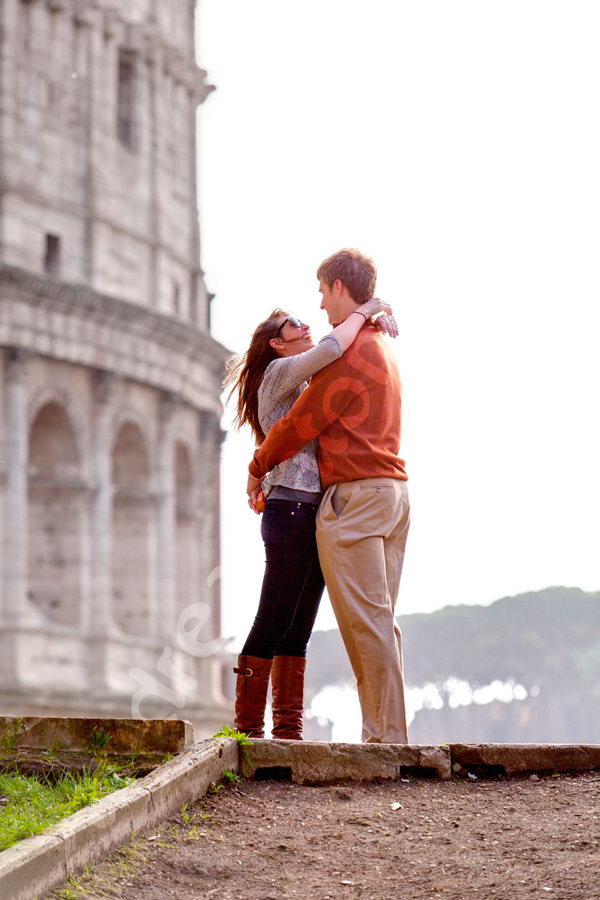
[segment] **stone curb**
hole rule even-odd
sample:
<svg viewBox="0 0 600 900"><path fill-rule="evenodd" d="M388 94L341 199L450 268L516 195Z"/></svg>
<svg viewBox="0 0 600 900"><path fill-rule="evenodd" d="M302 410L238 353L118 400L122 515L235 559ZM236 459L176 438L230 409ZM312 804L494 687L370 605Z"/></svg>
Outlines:
<svg viewBox="0 0 600 900"><path fill-rule="evenodd" d="M452 743L448 745L454 771L461 767L477 774L479 770L483 774L503 773L509 775L523 773L585 772L600 769L600 745L556 744L466 744Z"/></svg>
<svg viewBox="0 0 600 900"><path fill-rule="evenodd" d="M600 769L600 745L532 744L451 744L436 746L381 744L353 744L265 740L254 740L253 746L245 749L241 763L242 772L247 777L272 777L286 779L299 784L324 784L345 781L368 781L396 780L404 775L417 775L447 779L454 773L469 773L485 777L502 774L571 772L576 773Z"/></svg>
<svg viewBox="0 0 600 900"><path fill-rule="evenodd" d="M417 771L425 775L446 779L451 778L451 760L448 746L385 744L357 744L299 741L267 740L253 740L253 747L245 748L241 765L243 774L247 777L267 777L270 773L275 777L289 777L292 782L300 784L321 784L339 781L356 781L395 780Z"/></svg>
<svg viewBox="0 0 600 900"><path fill-rule="evenodd" d="M220 780L223 770L239 771L238 743L232 739L210 739L195 746L132 785L106 797L92 806L83 809L43 833L26 839L0 853L0 897L12 900L30 900L42 896L90 863L97 861L128 840L132 834L158 824L187 802L193 801L206 792L210 784Z"/></svg>

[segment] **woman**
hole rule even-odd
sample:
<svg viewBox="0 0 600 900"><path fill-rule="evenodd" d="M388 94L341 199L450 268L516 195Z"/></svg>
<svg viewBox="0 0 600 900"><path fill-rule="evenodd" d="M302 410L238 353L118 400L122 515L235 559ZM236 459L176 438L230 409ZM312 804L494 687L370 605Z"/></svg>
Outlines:
<svg viewBox="0 0 600 900"><path fill-rule="evenodd" d="M274 468L262 485L266 500L261 528L266 554L266 567L257 615L234 670L237 674L235 720L236 728L252 737L264 737L264 719L269 677L272 681L273 719L272 737L301 740L306 650L324 587L315 538L315 523L321 492L315 442L310 442L294 456ZM269 428L288 411L307 385L307 379L340 356L351 344L366 321L381 311L392 313L388 305L375 298L360 306L315 347L309 326L277 308L254 332L249 349L241 360L233 359L226 380L238 392L236 425L249 424L259 445ZM395 326L385 317L381 329L393 334ZM249 504L258 512L254 501Z"/></svg>

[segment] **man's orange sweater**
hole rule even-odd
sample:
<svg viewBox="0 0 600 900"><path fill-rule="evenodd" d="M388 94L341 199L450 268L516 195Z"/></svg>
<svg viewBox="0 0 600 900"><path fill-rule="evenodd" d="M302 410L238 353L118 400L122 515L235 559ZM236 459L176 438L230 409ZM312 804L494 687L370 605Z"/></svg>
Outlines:
<svg viewBox="0 0 600 900"><path fill-rule="evenodd" d="M269 431L263 443L257 450L249 467L251 476L261 479L276 465L291 457L310 441L318 437L318 461L323 490L335 483L373 477L389 477L407 481L404 461L398 457L401 429L401 386L397 366L389 348L374 326L368 325L363 328L350 348L337 360L324 368L313 376L308 387L294 404L289 413L278 421Z"/></svg>

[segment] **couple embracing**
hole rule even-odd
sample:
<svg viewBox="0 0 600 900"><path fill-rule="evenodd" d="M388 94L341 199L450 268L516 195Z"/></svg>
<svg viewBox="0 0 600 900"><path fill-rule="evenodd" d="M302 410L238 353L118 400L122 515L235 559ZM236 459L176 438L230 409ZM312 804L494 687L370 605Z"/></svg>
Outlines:
<svg viewBox="0 0 600 900"><path fill-rule="evenodd" d="M397 366L382 332L397 336L397 328L388 305L375 298L376 269L372 260L353 249L333 253L318 269L321 305L334 329L315 346L308 326L279 308L256 328L248 352L231 369L227 380L238 390L237 423L250 425L259 444L249 467L248 491L251 508L263 512L261 530L266 552L266 568L256 618L237 662L236 727L254 737L262 737L268 685L272 680L273 738L301 739L306 651L325 583L356 679L363 720L362 741L407 743L401 637L394 615L409 525L409 504L404 463L399 454L401 423L401 387Z"/></svg>

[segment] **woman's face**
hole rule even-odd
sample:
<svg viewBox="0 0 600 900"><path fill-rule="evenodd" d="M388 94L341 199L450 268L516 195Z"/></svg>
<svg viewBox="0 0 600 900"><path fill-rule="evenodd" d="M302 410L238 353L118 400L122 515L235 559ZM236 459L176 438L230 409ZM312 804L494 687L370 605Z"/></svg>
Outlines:
<svg viewBox="0 0 600 900"><path fill-rule="evenodd" d="M312 337L309 325L302 323L295 325L286 319L278 334L276 348L279 355L287 357L296 355L310 349L315 346Z"/></svg>

